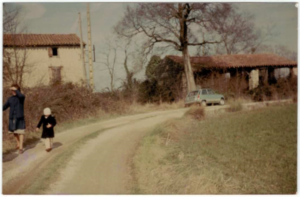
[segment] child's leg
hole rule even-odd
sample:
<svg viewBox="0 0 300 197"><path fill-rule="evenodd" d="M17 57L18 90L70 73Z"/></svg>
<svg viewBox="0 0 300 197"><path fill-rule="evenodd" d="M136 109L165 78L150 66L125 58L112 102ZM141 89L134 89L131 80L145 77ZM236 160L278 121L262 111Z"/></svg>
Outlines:
<svg viewBox="0 0 300 197"><path fill-rule="evenodd" d="M53 138L50 138L50 148L53 148Z"/></svg>
<svg viewBox="0 0 300 197"><path fill-rule="evenodd" d="M50 138L46 138L45 141L45 146L46 150L51 148L50 145Z"/></svg>

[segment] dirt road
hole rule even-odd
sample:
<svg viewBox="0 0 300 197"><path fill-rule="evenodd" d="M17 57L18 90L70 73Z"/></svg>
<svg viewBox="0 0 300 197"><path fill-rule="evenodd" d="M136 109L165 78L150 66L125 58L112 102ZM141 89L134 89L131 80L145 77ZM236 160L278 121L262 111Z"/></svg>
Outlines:
<svg viewBox="0 0 300 197"><path fill-rule="evenodd" d="M56 135L53 152L46 153L42 143L39 143L30 147L21 155L14 154L6 155L3 159L3 194L9 194L23 193L28 194L42 193L49 194L123 194L130 193L130 179L129 160L141 138L152 128L156 125L170 119L181 117L187 109L180 109L178 110L162 111L123 117L97 123L62 132ZM68 155L73 148L75 151L72 155ZM56 175L55 181L48 181ZM64 162L64 158L69 158L65 161Z"/></svg>

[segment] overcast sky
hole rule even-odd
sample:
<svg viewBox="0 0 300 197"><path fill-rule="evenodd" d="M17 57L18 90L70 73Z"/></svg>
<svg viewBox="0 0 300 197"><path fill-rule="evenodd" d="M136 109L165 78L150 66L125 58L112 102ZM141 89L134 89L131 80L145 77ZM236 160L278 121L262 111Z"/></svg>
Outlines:
<svg viewBox="0 0 300 197"><path fill-rule="evenodd" d="M41 33L66 34L75 33L79 36L78 21L78 12L81 12L82 18L82 24L84 37L84 41L87 42L86 3L17 3L22 7L23 13L23 18L28 27L29 33ZM275 24L275 28L274 30L277 35L270 44L277 44L284 45L291 50L297 51L297 8L295 7L295 3L236 3L241 9L255 15L254 21L257 28L264 28L266 25ZM109 86L110 80L108 73L104 66L98 63L100 57L98 53L105 40L106 37L112 34L112 28L122 17L127 4L128 3L90 3L92 34L92 40L96 47L97 57L97 63L94 63L96 90L101 90ZM125 72L121 65L117 65L116 70L116 86L121 83L119 79L125 77ZM138 76L139 78L143 78L145 71L141 71Z"/></svg>

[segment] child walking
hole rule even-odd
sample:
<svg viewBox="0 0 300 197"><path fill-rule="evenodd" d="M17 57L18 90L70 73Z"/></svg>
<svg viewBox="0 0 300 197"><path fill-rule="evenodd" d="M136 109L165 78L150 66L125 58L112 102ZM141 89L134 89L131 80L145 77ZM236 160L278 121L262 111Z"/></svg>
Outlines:
<svg viewBox="0 0 300 197"><path fill-rule="evenodd" d="M54 137L54 127L56 124L56 120L54 116L50 114L52 113L51 112L50 108L45 108L44 111L44 115L42 115L40 120L37 126L36 130L39 131L39 129L43 123L43 130L41 138L43 139L45 144L46 150L48 152L50 152L52 149L52 145L53 141L52 141Z"/></svg>

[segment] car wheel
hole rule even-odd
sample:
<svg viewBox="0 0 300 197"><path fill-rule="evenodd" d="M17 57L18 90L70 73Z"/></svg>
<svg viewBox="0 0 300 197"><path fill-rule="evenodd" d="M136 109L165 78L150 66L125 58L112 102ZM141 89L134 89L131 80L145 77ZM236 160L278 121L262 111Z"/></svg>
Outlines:
<svg viewBox="0 0 300 197"><path fill-rule="evenodd" d="M201 106L205 107L207 105L206 101L202 101L201 104Z"/></svg>
<svg viewBox="0 0 300 197"><path fill-rule="evenodd" d="M225 103L224 99L221 99L220 101L220 105L224 105Z"/></svg>

